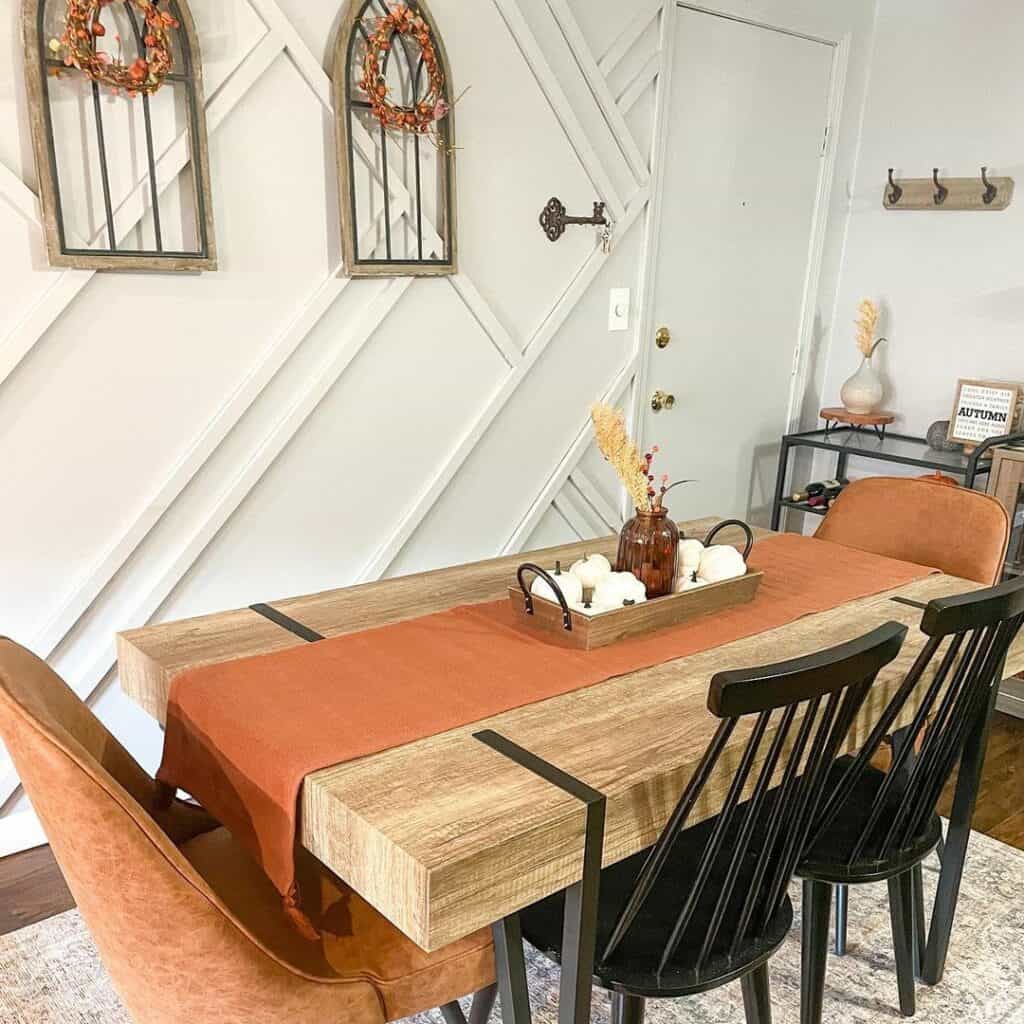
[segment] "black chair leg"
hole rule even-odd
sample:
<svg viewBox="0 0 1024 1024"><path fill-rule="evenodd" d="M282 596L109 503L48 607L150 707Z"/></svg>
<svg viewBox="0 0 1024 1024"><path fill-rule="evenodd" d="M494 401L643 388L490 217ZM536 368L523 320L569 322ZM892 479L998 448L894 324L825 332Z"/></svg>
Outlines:
<svg viewBox="0 0 1024 1024"><path fill-rule="evenodd" d="M909 1017L914 1015L916 1010L915 999L914 914L913 871L888 879L890 910L899 994L900 1011L903 1016Z"/></svg>
<svg viewBox="0 0 1024 1024"><path fill-rule="evenodd" d="M645 999L639 996L613 991L611 1001L611 1024L643 1024L645 1012Z"/></svg>
<svg viewBox="0 0 1024 1024"><path fill-rule="evenodd" d="M768 963L766 962L760 966L742 977L741 982L746 1019L746 1024L772 1024L772 1014Z"/></svg>
<svg viewBox="0 0 1024 1024"><path fill-rule="evenodd" d="M839 956L845 955L847 948L847 927L849 892L849 886L839 883L835 888L835 953Z"/></svg>
<svg viewBox="0 0 1024 1024"><path fill-rule="evenodd" d="M821 1020L828 952L832 894L832 884L813 880L804 880L802 902L801 995L800 1024L820 1024Z"/></svg>
<svg viewBox="0 0 1024 1024"><path fill-rule="evenodd" d="M922 980L931 986L939 983L943 975L971 831L971 827L984 763L992 712L999 690L998 686L993 686L988 706L971 729L961 755L953 801L941 857L941 871L921 971Z"/></svg>
<svg viewBox="0 0 1024 1024"><path fill-rule="evenodd" d="M916 975L920 978L922 974L927 934L925 915L922 865L918 863L912 870L912 888L914 908L914 959Z"/></svg>
<svg viewBox="0 0 1024 1024"><path fill-rule="evenodd" d="M497 982L475 993L470 1009L469 1024L488 1024L497 996Z"/></svg>

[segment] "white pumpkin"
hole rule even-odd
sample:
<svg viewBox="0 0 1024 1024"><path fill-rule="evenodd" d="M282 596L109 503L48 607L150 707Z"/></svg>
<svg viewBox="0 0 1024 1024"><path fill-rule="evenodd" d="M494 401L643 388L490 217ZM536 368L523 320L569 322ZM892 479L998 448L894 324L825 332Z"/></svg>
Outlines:
<svg viewBox="0 0 1024 1024"><path fill-rule="evenodd" d="M728 545L712 545L704 550L701 556L699 567L697 573L699 579L706 583L714 583L745 575L746 571L746 565L742 555L737 549Z"/></svg>
<svg viewBox="0 0 1024 1024"><path fill-rule="evenodd" d="M677 579L675 584L674 591L678 593L698 588L706 585L705 581L696 576L696 570L684 575L680 575Z"/></svg>
<svg viewBox="0 0 1024 1024"><path fill-rule="evenodd" d="M583 595L583 585L579 578L571 573L563 573L557 565L551 574L562 591L567 603L571 606L582 601ZM530 588L532 595L558 604L558 599L552 588L543 577L537 576L533 581Z"/></svg>
<svg viewBox="0 0 1024 1024"><path fill-rule="evenodd" d="M595 553L586 555L570 567L570 573L578 578L585 590L592 590L612 573L611 562L603 555Z"/></svg>
<svg viewBox="0 0 1024 1024"><path fill-rule="evenodd" d="M623 606L624 601L629 600L635 603L641 603L647 600L645 585L631 572L612 572L600 583L595 587L592 597L592 604L605 610Z"/></svg>
<svg viewBox="0 0 1024 1024"><path fill-rule="evenodd" d="M698 569L702 554L705 549L703 544L700 540L689 538L679 540L678 550L677 565L681 574L690 575Z"/></svg>
<svg viewBox="0 0 1024 1024"><path fill-rule="evenodd" d="M674 589L678 592L682 583L693 578L699 567L700 557L704 550L704 545L700 540L687 538L679 541L676 563L676 574L674 582Z"/></svg>

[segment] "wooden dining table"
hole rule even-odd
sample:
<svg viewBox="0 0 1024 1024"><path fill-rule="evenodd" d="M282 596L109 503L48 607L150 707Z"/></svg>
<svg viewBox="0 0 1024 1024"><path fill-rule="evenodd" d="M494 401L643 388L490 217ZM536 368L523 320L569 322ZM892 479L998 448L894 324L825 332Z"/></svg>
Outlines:
<svg viewBox="0 0 1024 1024"><path fill-rule="evenodd" d="M890 620L910 628L899 657L882 671L850 734L849 747L863 738L926 640L918 628L924 605L932 599L979 588L979 584L937 572L910 584L798 619L782 627L499 714L491 718L309 774L301 790L300 843L422 948L431 952L484 926L495 925L503 1006L523 1011L525 976L516 943L516 912L547 895L580 884L588 838L598 834L602 863L614 863L653 844L718 724L706 707L709 678L716 672L782 661L855 638ZM163 723L172 680L186 669L283 649L412 618L453 606L502 599L519 563L567 564L589 552L614 556L616 539L609 537L299 597L256 602L254 606L126 631L118 636L119 678L124 692ZM709 785L692 821L718 812L729 781L727 773ZM1009 653L1006 676L1024 670L1024 642L1018 640ZM716 518L680 523L686 536L703 537ZM742 750L747 732L737 728L731 743ZM896 725L907 724L916 706L911 700ZM523 1019L523 1013L504 1010L506 1021ZM590 985L586 959L580 953L584 983ZM739 532L718 541L742 544Z"/></svg>

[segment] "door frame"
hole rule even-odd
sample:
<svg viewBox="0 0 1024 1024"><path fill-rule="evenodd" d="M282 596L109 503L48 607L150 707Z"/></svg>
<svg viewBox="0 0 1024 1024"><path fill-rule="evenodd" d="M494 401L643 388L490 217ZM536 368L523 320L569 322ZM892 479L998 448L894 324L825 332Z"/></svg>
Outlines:
<svg viewBox="0 0 1024 1024"><path fill-rule="evenodd" d="M660 44L663 60L657 88L656 113L652 150L653 172L643 264L644 268L639 329L640 360L630 395L630 417L635 437L642 443L646 397L650 389L650 358L654 331L655 267L661 237L661 218L665 193L665 159L669 127L669 112L675 53L676 18L680 8L832 46L833 51L825 125L827 132L824 155L820 164L802 295L799 331L795 342L785 423L780 424L780 435L797 429L807 384L832 193L837 163L837 144L852 47L852 33L822 34L822 25L809 23L801 13L779 10L778 20L760 20L729 10L728 0L712 7L683 0L663 0ZM787 8L786 0L770 5ZM628 500L622 504L628 517Z"/></svg>

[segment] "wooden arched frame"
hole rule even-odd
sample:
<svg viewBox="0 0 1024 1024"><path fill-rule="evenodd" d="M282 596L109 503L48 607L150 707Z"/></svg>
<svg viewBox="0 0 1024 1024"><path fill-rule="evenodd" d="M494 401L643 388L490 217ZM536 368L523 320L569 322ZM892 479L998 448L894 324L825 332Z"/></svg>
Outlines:
<svg viewBox="0 0 1024 1024"><path fill-rule="evenodd" d="M168 76L164 88L180 87L185 91L187 143L192 173L192 203L197 244L194 250L180 251L164 247L161 237L158 166L161 155L154 152L149 97L144 95L121 102L142 104L144 115L148 202L146 210L152 221L156 244L153 250L119 248L114 226L116 197L111 194L103 137L101 87L91 84L101 165L100 172L105 208L105 247L91 247L78 243L66 229L54 136L50 91L51 71L56 67L69 75L85 75L74 68L66 69L50 52L44 23L48 4L61 0L22 0L22 30L30 123L49 262L53 266L95 270L216 270L217 262L212 206L200 45L187 0L165 0L181 27L175 30L175 52L179 63Z"/></svg>
<svg viewBox="0 0 1024 1024"><path fill-rule="evenodd" d="M388 130L377 125L373 138L356 120L356 110L368 108L366 96L355 84L355 51L362 35L360 26L367 14L380 16L391 8L390 0L349 0L337 37L332 65L343 258L347 274L358 277L391 276L433 276L457 274L457 237L454 109L438 122L437 129L443 146L438 156L441 223L430 224L425 215L420 170L420 147L433 147L432 140L412 135L415 169L409 187L396 179L388 161ZM354 164L368 143L379 146L380 166L374 177L382 195L384 257L362 257L359 240L371 225L360 222ZM407 204L407 214L416 238L415 259L393 253L391 241L392 201L397 193ZM425 0L405 0L406 4L425 19L430 28L434 45L444 74L444 97L450 108L455 105L451 71L444 43ZM429 257L427 239L434 231L444 243L442 259Z"/></svg>

